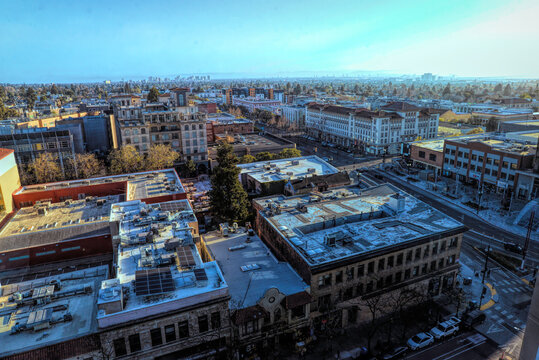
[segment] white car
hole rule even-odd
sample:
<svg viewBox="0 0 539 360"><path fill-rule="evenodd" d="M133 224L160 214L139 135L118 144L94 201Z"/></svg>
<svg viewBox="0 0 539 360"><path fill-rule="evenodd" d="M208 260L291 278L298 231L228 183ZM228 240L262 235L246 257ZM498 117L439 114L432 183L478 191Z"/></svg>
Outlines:
<svg viewBox="0 0 539 360"><path fill-rule="evenodd" d="M415 350L423 348L433 343L434 343L434 339L432 335L428 333L419 333L414 336L408 340L407 344L408 346L411 350Z"/></svg>
<svg viewBox="0 0 539 360"><path fill-rule="evenodd" d="M449 320L438 324L438 325L431 329L430 332L434 338L438 340L455 334L458 332L459 328L458 324L451 320Z"/></svg>

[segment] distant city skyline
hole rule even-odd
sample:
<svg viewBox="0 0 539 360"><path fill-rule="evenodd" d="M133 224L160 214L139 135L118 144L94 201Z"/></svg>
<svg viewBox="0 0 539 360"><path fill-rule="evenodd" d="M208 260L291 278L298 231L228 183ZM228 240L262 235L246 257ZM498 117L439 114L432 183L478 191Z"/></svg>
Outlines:
<svg viewBox="0 0 539 360"><path fill-rule="evenodd" d="M0 83L37 83L90 82L146 79L150 76L171 77L181 74L209 74L213 78L290 77L332 74L341 76L355 73L412 74L433 73L440 76L518 78L539 78L539 68L536 64L539 49L534 45L539 38L539 31L534 18L539 11L539 3L529 0L506 2L499 0L456 1L446 2L416 0L403 3L395 1L375 2L346 1L330 5L321 1L277 1L270 4L244 1L218 1L194 2L162 1L158 3L143 1L96 1L89 3L62 1L14 1L0 0L0 44L3 50L0 60Z"/></svg>

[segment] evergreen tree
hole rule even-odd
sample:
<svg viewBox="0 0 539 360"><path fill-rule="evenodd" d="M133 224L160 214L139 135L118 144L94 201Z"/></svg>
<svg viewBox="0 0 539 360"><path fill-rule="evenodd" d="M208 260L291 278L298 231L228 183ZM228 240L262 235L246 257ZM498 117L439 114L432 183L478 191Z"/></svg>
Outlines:
<svg viewBox="0 0 539 360"><path fill-rule="evenodd" d="M502 85L503 84L499 83L494 87L494 92L496 93L500 93L502 90Z"/></svg>
<svg viewBox="0 0 539 360"><path fill-rule="evenodd" d="M211 178L211 182L212 188L209 193L211 206L214 212L225 221L243 221L249 216L249 204L246 191L243 188L239 181L239 176L240 170L236 165L238 161L237 157L233 153L233 148L230 144L224 143L219 146L217 150L217 161L219 164L213 171Z"/></svg>
<svg viewBox="0 0 539 360"><path fill-rule="evenodd" d="M159 91L158 90L154 85L150 90L148 94L147 99L149 103L154 103L158 102Z"/></svg>
<svg viewBox="0 0 539 360"><path fill-rule="evenodd" d="M30 87L26 90L25 97L27 104L27 108L31 111L34 107L37 97L35 90L31 87Z"/></svg>
<svg viewBox="0 0 539 360"><path fill-rule="evenodd" d="M505 96L511 96L512 92L512 90L510 84L507 84L504 89L503 94Z"/></svg>
<svg viewBox="0 0 539 360"><path fill-rule="evenodd" d="M451 94L451 90L449 82L444 89L442 93L443 96L446 96Z"/></svg>

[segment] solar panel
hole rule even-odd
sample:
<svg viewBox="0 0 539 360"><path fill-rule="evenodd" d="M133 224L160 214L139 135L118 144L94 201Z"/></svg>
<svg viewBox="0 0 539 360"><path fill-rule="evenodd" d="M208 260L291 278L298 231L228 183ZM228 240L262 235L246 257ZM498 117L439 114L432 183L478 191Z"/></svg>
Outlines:
<svg viewBox="0 0 539 360"><path fill-rule="evenodd" d="M193 253L190 247L188 246L181 246L176 249L178 262L180 267L191 267L195 265L196 264L194 258Z"/></svg>
<svg viewBox="0 0 539 360"><path fill-rule="evenodd" d="M194 272L196 280L199 281L208 280L208 278L205 269L195 269Z"/></svg>
<svg viewBox="0 0 539 360"><path fill-rule="evenodd" d="M135 291L136 295L151 295L174 291L175 288L170 268L160 268L136 271L135 276Z"/></svg>

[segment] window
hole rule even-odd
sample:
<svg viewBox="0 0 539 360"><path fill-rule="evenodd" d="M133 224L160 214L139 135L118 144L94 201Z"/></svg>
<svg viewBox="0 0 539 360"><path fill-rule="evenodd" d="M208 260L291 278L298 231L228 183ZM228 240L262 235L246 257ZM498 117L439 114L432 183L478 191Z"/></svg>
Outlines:
<svg viewBox="0 0 539 360"><path fill-rule="evenodd" d="M471 157L473 161L476 161L477 159L477 155L473 154L472 153L472 157Z"/></svg>
<svg viewBox="0 0 539 360"><path fill-rule="evenodd" d="M388 269L392 268L394 265L394 256L389 256L388 258L387 265Z"/></svg>
<svg viewBox="0 0 539 360"><path fill-rule="evenodd" d="M412 277L413 275L414 277L419 275L419 266L415 266L413 269Z"/></svg>
<svg viewBox="0 0 539 360"><path fill-rule="evenodd" d="M462 157L463 156L463 152L461 151L458 152L458 157Z"/></svg>
<svg viewBox="0 0 539 360"><path fill-rule="evenodd" d="M29 257L29 255L22 255L20 256L9 258L9 261L15 261L19 260L28 259Z"/></svg>
<svg viewBox="0 0 539 360"><path fill-rule="evenodd" d="M432 250L432 254L435 255L438 253L438 243L434 243L433 246Z"/></svg>
<svg viewBox="0 0 539 360"><path fill-rule="evenodd" d="M343 271L340 271L336 273L336 277L335 277L337 285L338 283L342 283L343 279Z"/></svg>
<svg viewBox="0 0 539 360"><path fill-rule="evenodd" d="M373 288L374 284L373 286L373 281L370 281L367 283L366 290L367 293L372 292Z"/></svg>
<svg viewBox="0 0 539 360"><path fill-rule="evenodd" d="M502 166L503 168L507 168L509 163L507 161L503 161Z"/></svg>
<svg viewBox="0 0 539 360"><path fill-rule="evenodd" d="M54 254L57 252L55 250L51 250L51 251L42 252L38 253L36 253L36 256L42 256Z"/></svg>
<svg viewBox="0 0 539 360"><path fill-rule="evenodd" d="M391 285L393 281L392 276L393 275L388 275L385 280L385 285L386 287Z"/></svg>
<svg viewBox="0 0 539 360"><path fill-rule="evenodd" d="M64 248L60 250L63 252L78 250L80 249L80 246L75 246L77 247Z"/></svg>
<svg viewBox="0 0 539 360"><path fill-rule="evenodd" d="M346 270L347 278L348 281L353 280L354 276L354 268L349 268Z"/></svg>
<svg viewBox="0 0 539 360"><path fill-rule="evenodd" d="M425 158L425 151L419 151L419 154L418 154L420 158Z"/></svg>
<svg viewBox="0 0 539 360"><path fill-rule="evenodd" d="M217 329L221 327L221 323L220 312L216 311L218 312L213 312L211 315L211 323L212 329Z"/></svg>
<svg viewBox="0 0 539 360"><path fill-rule="evenodd" d="M402 272L400 271L396 273L395 276L395 282L400 282L402 279Z"/></svg>
<svg viewBox="0 0 539 360"><path fill-rule="evenodd" d="M319 285L318 283L319 289L327 286L331 286L331 274L327 274L325 275L319 276Z"/></svg>
<svg viewBox="0 0 539 360"><path fill-rule="evenodd" d="M426 245L423 252L423 258L425 258L429 256L429 251L430 249L429 245Z"/></svg>
<svg viewBox="0 0 539 360"><path fill-rule="evenodd" d="M401 253L397 255L396 265L398 265L396 266L402 265L403 261L403 253Z"/></svg>
<svg viewBox="0 0 539 360"><path fill-rule="evenodd" d="M410 263L412 260L412 255L413 251L411 250L407 252L406 259L406 263Z"/></svg>
<svg viewBox="0 0 539 360"><path fill-rule="evenodd" d="M434 161L435 162L437 158L436 155L437 154L429 154L429 159L430 161Z"/></svg>
<svg viewBox="0 0 539 360"><path fill-rule="evenodd" d="M454 255L452 255L448 257L447 260L447 265L451 265L455 263L455 260L456 256Z"/></svg>
<svg viewBox="0 0 539 360"><path fill-rule="evenodd" d="M433 271L436 269L436 261L432 261L430 264L430 270Z"/></svg>
<svg viewBox="0 0 539 360"><path fill-rule="evenodd" d="M199 333L201 333L205 332L209 330L208 323L208 317L207 315L203 315L198 317L198 321Z"/></svg>
<svg viewBox="0 0 539 360"><path fill-rule="evenodd" d="M404 276L404 280L406 280L410 278L411 269L410 271L410 269L406 269L405 272Z"/></svg>
<svg viewBox="0 0 539 360"><path fill-rule="evenodd" d="M428 263L424 263L422 266L421 274L422 272L422 274L426 274L428 270Z"/></svg>
<svg viewBox="0 0 539 360"><path fill-rule="evenodd" d="M363 283L359 283L361 284L358 284L356 289L357 293L357 296L363 295Z"/></svg>
<svg viewBox="0 0 539 360"><path fill-rule="evenodd" d="M113 345L116 357L122 356L127 354L127 352L125 340L124 338L118 338L113 341Z"/></svg>
<svg viewBox="0 0 539 360"><path fill-rule="evenodd" d="M370 262L368 265L368 269L367 273L370 274L372 274L374 271L374 262Z"/></svg>
<svg viewBox="0 0 539 360"><path fill-rule="evenodd" d="M415 261L419 260L421 257L421 248L416 248L415 253Z"/></svg>
<svg viewBox="0 0 539 360"><path fill-rule="evenodd" d="M189 328L188 321L182 321L178 323L178 334L180 339L189 337Z"/></svg>
<svg viewBox="0 0 539 360"><path fill-rule="evenodd" d="M130 351L133 353L141 350L141 346L140 337L138 333L131 335L128 337L129 341Z"/></svg>
<svg viewBox="0 0 539 360"><path fill-rule="evenodd" d="M444 239L442 242L441 240L440 247L440 252L446 251L445 250L446 246L446 242Z"/></svg>
<svg viewBox="0 0 539 360"><path fill-rule="evenodd" d="M155 329L150 330L150 334L152 345L152 347L158 346L162 344L162 338L161 329L159 328Z"/></svg>
<svg viewBox="0 0 539 360"><path fill-rule="evenodd" d="M453 237L455 238L451 238L449 244L449 248L454 248L458 246L458 237Z"/></svg>
<svg viewBox="0 0 539 360"><path fill-rule="evenodd" d="M385 258L384 260L383 258L378 261L378 271L384 270L385 266Z"/></svg>
<svg viewBox="0 0 539 360"><path fill-rule="evenodd" d="M364 276L364 264L362 264L358 266L358 277Z"/></svg>
<svg viewBox="0 0 539 360"><path fill-rule="evenodd" d="M164 327L165 335L165 341L168 343L176 340L176 335L175 328L174 324L172 324Z"/></svg>
<svg viewBox="0 0 539 360"><path fill-rule="evenodd" d="M444 265L444 260L443 258L439 260L438 264L438 268L442 268Z"/></svg>

